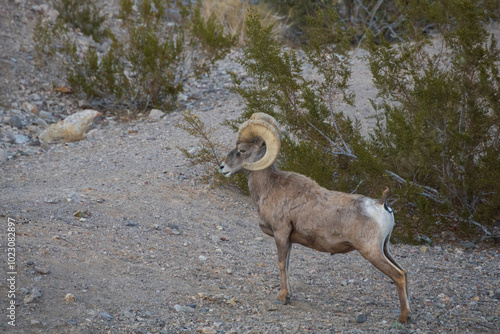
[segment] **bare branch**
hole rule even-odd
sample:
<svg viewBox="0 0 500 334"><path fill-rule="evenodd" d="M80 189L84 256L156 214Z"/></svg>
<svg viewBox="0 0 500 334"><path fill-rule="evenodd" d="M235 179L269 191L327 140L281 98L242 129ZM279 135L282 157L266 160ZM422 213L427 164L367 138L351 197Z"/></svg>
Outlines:
<svg viewBox="0 0 500 334"><path fill-rule="evenodd" d="M441 197L438 191L435 189L428 186L423 186L413 182L405 180L404 178L388 170L386 170L387 173L400 184L411 184L411 185L421 189L422 191L422 195L442 204L446 203L447 201L440 198Z"/></svg>

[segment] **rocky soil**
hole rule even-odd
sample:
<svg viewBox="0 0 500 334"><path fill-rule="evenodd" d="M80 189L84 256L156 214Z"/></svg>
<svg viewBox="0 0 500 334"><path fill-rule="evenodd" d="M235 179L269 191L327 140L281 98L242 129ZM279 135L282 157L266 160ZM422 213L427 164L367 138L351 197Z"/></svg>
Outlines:
<svg viewBox="0 0 500 334"><path fill-rule="evenodd" d="M34 0L5 0L0 3L0 217L2 255L0 262L0 331L16 333L500 333L500 251L495 245L465 243L455 240L450 232L430 246L392 245L394 257L407 269L413 311L411 324L404 326L396 322L400 310L395 285L357 253L332 256L295 245L292 252L291 277L294 293L291 304L284 306L275 302L279 287L279 275L274 241L259 230L257 214L249 198L230 187L214 188L203 181L204 169L191 163L178 149L198 150L198 142L176 126L182 119L181 112L189 107L209 126L218 128L214 135L229 148L236 135L219 125L222 120L238 118L243 108L240 99L229 91L230 81L228 70L244 72L230 59L219 63L212 76L189 82L178 111L151 117L146 113L137 119L125 122L114 116L104 115L83 141L41 147L37 137L45 127L89 105L76 97L53 89L65 85L54 71L35 62L32 31L36 15L49 12L45 2ZM362 49L353 52L353 88L357 96L356 107L344 109L352 116L360 117L366 133L373 126L372 111L368 101L376 92L369 82L369 71L361 59ZM16 223L15 327L10 326L7 308L10 304L8 277L7 226L9 220Z"/></svg>

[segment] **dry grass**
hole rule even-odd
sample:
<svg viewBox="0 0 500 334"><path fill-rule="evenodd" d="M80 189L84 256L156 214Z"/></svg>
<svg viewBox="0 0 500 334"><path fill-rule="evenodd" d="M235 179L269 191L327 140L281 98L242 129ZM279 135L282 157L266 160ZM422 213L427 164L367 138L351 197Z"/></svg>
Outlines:
<svg viewBox="0 0 500 334"><path fill-rule="evenodd" d="M217 23L224 26L226 32L234 36L234 35L239 34L239 43L244 44L246 39L245 24L246 15L250 6L253 6L246 0L204 0L202 7L202 16L206 19L213 15L215 15ZM287 17L280 16L276 13L272 12L266 4L259 4L256 7L261 15L263 25L267 26L274 23L273 34L277 39L282 39L289 27L287 23L288 19Z"/></svg>

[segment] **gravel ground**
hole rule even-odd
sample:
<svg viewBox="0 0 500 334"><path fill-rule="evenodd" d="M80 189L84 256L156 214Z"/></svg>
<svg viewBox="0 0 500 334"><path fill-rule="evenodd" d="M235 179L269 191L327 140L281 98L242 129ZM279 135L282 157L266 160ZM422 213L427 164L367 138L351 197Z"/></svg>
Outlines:
<svg viewBox="0 0 500 334"><path fill-rule="evenodd" d="M0 4L0 194L1 249L6 251L8 220L16 221L16 327L9 326L7 308L10 304L7 253L0 260L0 331L16 333L500 333L500 251L489 244L462 243L449 237L430 246L392 245L393 256L408 270L413 320L406 326L397 323L399 305L395 285L357 253L333 256L294 245L291 263L291 281L294 292L290 305L283 306L274 302L279 290L279 274L274 241L259 230L257 214L249 198L232 188L213 188L202 181L203 168L192 164L177 148L198 149L197 141L175 126L182 118L180 111L190 108L209 126L219 128L214 135L229 148L236 136L219 125L222 120L238 118L242 109L241 100L230 92L228 69L243 72L230 60L220 62L212 77L189 82L179 111L164 115L160 120L152 121L146 116L127 122L104 116L84 141L42 147L36 138L44 127L78 110L83 103L71 95L58 93L52 88L61 84L54 72L33 62L32 28L36 11L46 11L43 1L4 0ZM353 88L357 96L356 107L345 109L350 115L360 117L366 133L373 125L368 98L374 98L376 92L367 79L369 72L364 62L358 58L363 52L358 50L353 53Z"/></svg>

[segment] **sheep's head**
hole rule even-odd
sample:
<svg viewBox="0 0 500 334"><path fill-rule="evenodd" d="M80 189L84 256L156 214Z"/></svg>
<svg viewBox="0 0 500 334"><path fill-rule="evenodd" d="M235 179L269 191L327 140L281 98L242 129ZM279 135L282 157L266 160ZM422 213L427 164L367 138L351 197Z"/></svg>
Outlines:
<svg viewBox="0 0 500 334"><path fill-rule="evenodd" d="M242 124L239 129L237 142L235 148L229 152L224 163L220 166L220 172L228 177L243 170L252 171L262 170L272 165L276 159L278 155L280 147L280 135L278 123L272 116L262 113L254 113L250 119Z"/></svg>

